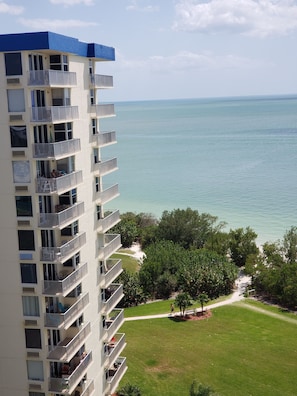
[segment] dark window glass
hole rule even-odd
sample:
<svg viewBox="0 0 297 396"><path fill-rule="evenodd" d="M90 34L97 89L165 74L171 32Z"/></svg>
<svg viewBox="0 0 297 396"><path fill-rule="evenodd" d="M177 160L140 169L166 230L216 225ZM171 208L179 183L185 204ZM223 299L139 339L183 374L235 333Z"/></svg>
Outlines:
<svg viewBox="0 0 297 396"><path fill-rule="evenodd" d="M16 196L15 198L16 202L16 206L17 216L32 216L32 207L31 196Z"/></svg>
<svg viewBox="0 0 297 396"><path fill-rule="evenodd" d="M46 395L42 392L29 392L29 396L44 396Z"/></svg>
<svg viewBox="0 0 297 396"><path fill-rule="evenodd" d="M21 277L22 283L37 283L36 266L36 264L32 264L22 263L20 264L21 270Z"/></svg>
<svg viewBox="0 0 297 396"><path fill-rule="evenodd" d="M11 147L27 147L27 141L26 126L12 126L10 127Z"/></svg>
<svg viewBox="0 0 297 396"><path fill-rule="evenodd" d="M5 56L5 60L6 76L21 75L22 75L22 68L21 57L21 53L6 53Z"/></svg>
<svg viewBox="0 0 297 396"><path fill-rule="evenodd" d="M20 250L35 250L34 235L34 231L28 230L18 230L19 249Z"/></svg>
<svg viewBox="0 0 297 396"><path fill-rule="evenodd" d="M41 349L41 337L40 330L38 329L25 329L26 347L27 348Z"/></svg>

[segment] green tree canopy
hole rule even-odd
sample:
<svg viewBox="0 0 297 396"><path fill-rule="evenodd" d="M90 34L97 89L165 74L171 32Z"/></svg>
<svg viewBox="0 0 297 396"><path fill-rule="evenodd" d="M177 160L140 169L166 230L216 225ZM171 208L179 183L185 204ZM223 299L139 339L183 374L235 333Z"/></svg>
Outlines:
<svg viewBox="0 0 297 396"><path fill-rule="evenodd" d="M247 258L250 254L257 254L259 251L256 242L257 234L249 227L244 228L246 229L240 228L234 230L230 230L229 234L230 238L230 249L231 257L234 263L239 267L244 266L246 262Z"/></svg>

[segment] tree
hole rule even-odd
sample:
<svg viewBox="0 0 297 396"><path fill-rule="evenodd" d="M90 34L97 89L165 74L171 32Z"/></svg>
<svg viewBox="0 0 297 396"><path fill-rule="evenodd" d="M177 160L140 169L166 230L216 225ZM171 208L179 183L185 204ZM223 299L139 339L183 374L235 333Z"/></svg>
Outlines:
<svg viewBox="0 0 297 396"><path fill-rule="evenodd" d="M121 387L117 392L117 396L141 396L141 391L139 387L135 385L129 383Z"/></svg>
<svg viewBox="0 0 297 396"><path fill-rule="evenodd" d="M206 304L209 300L208 295L205 293L201 293L198 295L198 299L201 305L201 311L203 316L204 311L203 310L205 302Z"/></svg>
<svg viewBox="0 0 297 396"><path fill-rule="evenodd" d="M203 385L199 383L196 382L198 381L193 381L190 387L190 390L189 395L192 396L219 396L218 394L214 393L214 391L208 386Z"/></svg>
<svg viewBox="0 0 297 396"><path fill-rule="evenodd" d="M118 277L119 282L123 284L123 290L124 296L120 303L121 307L125 307L136 306L144 302L146 302L147 298L140 285L139 278L139 273L133 273L123 270L122 274Z"/></svg>
<svg viewBox="0 0 297 396"><path fill-rule="evenodd" d="M137 238L139 234L139 231L136 224L135 220L131 214L127 213L127 214L121 216L121 222L112 228L110 232L112 233L116 233L121 235L121 240L122 246L126 248L131 246L132 244Z"/></svg>
<svg viewBox="0 0 297 396"><path fill-rule="evenodd" d="M226 223L220 223L216 226L217 218L206 213L199 214L198 210L186 209L177 209L170 212L168 211L164 211L160 220L157 231L157 235L159 239L171 240L172 241L179 244L186 249L193 248L202 248L210 237L212 235L220 230Z"/></svg>
<svg viewBox="0 0 297 396"><path fill-rule="evenodd" d="M291 229L286 232L284 236L283 242L283 246L284 252L286 258L289 263L293 263L296 262L297 258L297 227L291 227Z"/></svg>
<svg viewBox="0 0 297 396"><path fill-rule="evenodd" d="M246 262L248 255L253 254L258 254L259 250L257 247L256 242L257 235L250 227L246 227L246 229L240 228L234 230L230 230L229 234L230 238L230 246L231 258L235 264L239 267L244 266Z"/></svg>
<svg viewBox="0 0 297 396"><path fill-rule="evenodd" d="M180 311L182 316L184 316L186 310L191 304L190 296L185 292L178 294L175 299L174 304L178 307Z"/></svg>

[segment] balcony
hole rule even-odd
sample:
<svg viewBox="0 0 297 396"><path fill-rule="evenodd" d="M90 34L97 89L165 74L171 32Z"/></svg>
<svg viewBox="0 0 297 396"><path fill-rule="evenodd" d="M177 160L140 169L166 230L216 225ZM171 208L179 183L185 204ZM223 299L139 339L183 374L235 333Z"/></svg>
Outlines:
<svg viewBox="0 0 297 396"><path fill-rule="evenodd" d="M45 313L45 327L59 328L63 327L68 329L72 323L82 314L85 308L89 302L89 296L87 292L86 294L82 295L77 298L67 298L67 302L68 301L73 303L68 306L64 306L65 312L55 313L57 312L49 313Z"/></svg>
<svg viewBox="0 0 297 396"><path fill-rule="evenodd" d="M114 211L98 221L97 226L97 232L103 233L107 232L107 231L118 223L120 222L120 215L119 210L116 210Z"/></svg>
<svg viewBox="0 0 297 396"><path fill-rule="evenodd" d="M111 131L109 132L97 133L93 135L93 142L95 142L97 146L102 147L110 145L116 143L116 133L115 131Z"/></svg>
<svg viewBox="0 0 297 396"><path fill-rule="evenodd" d="M65 395L70 395L86 373L87 369L90 364L92 360L92 352L90 352L85 356L78 357L81 359L77 366L74 369L71 374L67 375L63 375L64 378L52 378L54 377L49 378L49 392L60 393L67 394Z"/></svg>
<svg viewBox="0 0 297 396"><path fill-rule="evenodd" d="M36 123L55 123L70 122L79 118L78 106L51 106L49 107L35 107L31 108L31 122Z"/></svg>
<svg viewBox="0 0 297 396"><path fill-rule="evenodd" d="M44 280L43 285L43 294L48 296L52 296L61 295L65 296L79 284L88 272L87 262L76 268L74 271L68 273L64 273L64 271L60 271L59 276L60 280ZM69 268L72 270L72 267Z"/></svg>
<svg viewBox="0 0 297 396"><path fill-rule="evenodd" d="M63 262L67 258L75 253L86 243L86 233L84 232L79 234L69 240L64 242L64 244L62 240L62 245L58 247L41 247L41 261L46 261L59 263Z"/></svg>
<svg viewBox="0 0 297 396"><path fill-rule="evenodd" d="M69 337L67 337L58 344L54 348L48 355L47 359L54 361L60 361L67 362L71 360L77 351L84 343L87 337L91 332L91 327L89 323L78 331L77 328L69 328L67 332L69 332ZM76 334L71 335L70 333L73 333L76 332Z"/></svg>
<svg viewBox="0 0 297 396"><path fill-rule="evenodd" d="M48 228L59 227L61 228L74 221L84 213L84 203L80 202L70 206L64 205L56 205L56 213L40 213L39 216L38 227L43 228Z"/></svg>
<svg viewBox="0 0 297 396"><path fill-rule="evenodd" d="M79 392L79 396L90 396L94 394L94 391L95 389L93 380L86 380L84 379L75 389L75 390L71 395L71 396L75 396L78 394L74 392L78 391Z"/></svg>
<svg viewBox="0 0 297 396"><path fill-rule="evenodd" d="M114 253L121 247L121 240L120 235L116 234L107 234L105 235L104 236L104 245L100 247L99 248L99 259L103 260L108 258Z"/></svg>
<svg viewBox="0 0 297 396"><path fill-rule="evenodd" d="M105 160L98 162L94 164L94 171L99 173L100 176L103 176L108 174L118 169L117 164L117 158L112 158L114 159Z"/></svg>
<svg viewBox="0 0 297 396"><path fill-rule="evenodd" d="M28 86L37 86L58 87L71 87L77 85L76 72L71 72L56 70L38 70L34 71L28 71Z"/></svg>
<svg viewBox="0 0 297 396"><path fill-rule="evenodd" d="M91 105L90 112L94 114L97 118L101 118L115 116L114 104L98 104L94 105Z"/></svg>
<svg viewBox="0 0 297 396"><path fill-rule="evenodd" d="M108 287L112 281L118 277L121 274L122 270L122 261L117 259L108 259L106 263L106 268L100 268L100 275L99 273L100 279L100 286L103 287Z"/></svg>
<svg viewBox="0 0 297 396"><path fill-rule="evenodd" d="M75 188L83 181L82 171L77 171L69 174L64 175L57 178L51 178L41 177L37 178L36 189L37 193L45 194L49 194L53 193L60 194Z"/></svg>
<svg viewBox="0 0 297 396"><path fill-rule="evenodd" d="M125 334L121 333L117 333L112 337L111 341L105 344L106 356L107 358L104 364L109 366L117 359L124 348L125 348L126 344L125 338Z"/></svg>
<svg viewBox="0 0 297 396"><path fill-rule="evenodd" d="M108 369L106 373L106 379L108 392L111 394L115 391L120 381L124 375L127 369L126 360L127 359L123 357L119 357L114 364L112 368Z"/></svg>
<svg viewBox="0 0 297 396"><path fill-rule="evenodd" d="M112 76L93 74L91 74L90 77L90 85L94 87L95 88L112 88L113 86L113 78Z"/></svg>
<svg viewBox="0 0 297 396"><path fill-rule="evenodd" d="M104 331L105 332L104 337L107 340L111 340L114 335L124 323L124 310L122 309L114 309L113 311L109 313L108 317L109 318L105 320Z"/></svg>
<svg viewBox="0 0 297 396"><path fill-rule="evenodd" d="M106 289L104 289L105 299L102 303L104 313L108 313L109 312L120 302L124 295L123 292L123 285L121 284L112 284Z"/></svg>
<svg viewBox="0 0 297 396"><path fill-rule="evenodd" d="M80 151L81 147L80 146L80 139L72 139L70 140L65 140L60 142L50 143L39 143L33 144L33 158L52 159L58 159L72 155Z"/></svg>
<svg viewBox="0 0 297 396"><path fill-rule="evenodd" d="M116 184L106 188L105 190L96 192L96 200L97 200L102 204L104 204L110 201L119 196L119 188L118 184Z"/></svg>

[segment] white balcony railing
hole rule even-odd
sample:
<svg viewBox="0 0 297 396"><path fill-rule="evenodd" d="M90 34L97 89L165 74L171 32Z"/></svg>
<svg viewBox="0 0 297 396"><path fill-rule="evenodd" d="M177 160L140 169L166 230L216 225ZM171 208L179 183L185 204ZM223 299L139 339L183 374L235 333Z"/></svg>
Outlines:
<svg viewBox="0 0 297 396"><path fill-rule="evenodd" d="M91 74L90 77L90 84L96 88L112 88L113 86L113 77L111 76L95 74Z"/></svg>
<svg viewBox="0 0 297 396"><path fill-rule="evenodd" d="M121 240L120 235L116 234L106 234L104 237L104 246L100 247L99 250L99 259L107 259L121 247Z"/></svg>
<svg viewBox="0 0 297 396"><path fill-rule="evenodd" d="M105 217L99 220L98 223L97 232L105 233L106 232L118 223L120 222L120 215L119 210L116 210L114 211Z"/></svg>
<svg viewBox="0 0 297 396"><path fill-rule="evenodd" d="M35 107L31 108L31 122L42 123L53 123L70 122L79 118L78 106L51 106L49 107Z"/></svg>
<svg viewBox="0 0 297 396"><path fill-rule="evenodd" d="M119 196L119 188L118 184L116 184L109 187L108 187L102 191L98 191L96 194L96 200L99 200L101 204L104 204L110 201Z"/></svg>
<svg viewBox="0 0 297 396"><path fill-rule="evenodd" d="M123 270L122 267L122 261L117 259L108 259L106 263L106 269L103 269L103 273L101 268L100 270L100 285L102 288L107 287L111 284L111 282L119 276Z"/></svg>
<svg viewBox="0 0 297 396"><path fill-rule="evenodd" d="M97 172L102 176L106 175L118 169L117 164L117 158L113 158L108 160L103 160L94 164L94 171Z"/></svg>
<svg viewBox="0 0 297 396"><path fill-rule="evenodd" d="M101 147L116 143L116 133L115 131L112 131L108 132L103 132L97 133L93 135L93 141L96 142L97 146L99 146Z"/></svg>
<svg viewBox="0 0 297 396"><path fill-rule="evenodd" d="M86 294L82 295L71 305L67 308L65 312L61 313L45 313L45 326L48 327L59 328L63 326L65 328L69 327L83 312L85 307L89 304L89 296L87 292Z"/></svg>
<svg viewBox="0 0 297 396"><path fill-rule="evenodd" d="M33 157L36 158L56 159L72 155L80 151L81 147L80 146L80 139L73 139L69 140L65 140L60 142L50 143L39 143L33 144Z"/></svg>
<svg viewBox="0 0 297 396"><path fill-rule="evenodd" d="M76 187L83 181L82 171L77 171L55 178L51 178L41 177L37 178L36 189L36 193L42 193L46 194L55 193L60 194Z"/></svg>
<svg viewBox="0 0 297 396"><path fill-rule="evenodd" d="M124 310L122 309L114 309L113 311L109 313L109 319L106 320L104 329L105 333L104 336L105 340L111 340L113 336L119 329L123 324L124 322Z"/></svg>
<svg viewBox="0 0 297 396"><path fill-rule="evenodd" d="M110 365L117 359L124 348L126 346L125 335L124 333L118 333L113 336L113 337L111 341L106 344L106 354L107 356L106 365Z"/></svg>
<svg viewBox="0 0 297 396"><path fill-rule="evenodd" d="M107 313L114 309L116 305L120 302L124 295L123 292L123 285L121 284L111 284L109 288L110 290L110 295L107 297L106 295L106 299L107 300L103 301L103 309L105 313ZM107 295L108 291L109 290L105 290L105 294Z"/></svg>
<svg viewBox="0 0 297 396"><path fill-rule="evenodd" d="M56 70L37 70L33 71L28 71L28 86L42 86L69 87L77 85L76 73L72 72Z"/></svg>
<svg viewBox="0 0 297 396"><path fill-rule="evenodd" d="M80 283L83 278L87 275L88 271L87 263L84 263L76 268L74 271L69 273L64 279L58 280L44 280L43 285L43 294L50 296L62 295L64 296L68 294L79 283Z"/></svg>
<svg viewBox="0 0 297 396"><path fill-rule="evenodd" d="M127 369L126 361L126 357L119 357L114 364L113 368L108 369L107 378L107 384L109 387L109 391L111 395L116 389L120 381L124 375Z"/></svg>
<svg viewBox="0 0 297 396"><path fill-rule="evenodd" d="M114 104L97 104L95 105L91 105L91 107L90 112L95 114L96 117L101 118L115 116Z"/></svg>
<svg viewBox="0 0 297 396"><path fill-rule="evenodd" d="M61 210L56 213L39 213L39 221L38 226L42 228L63 227L68 223L73 221L84 213L84 202L80 202L75 204L68 207L61 205L57 205L57 210Z"/></svg>
<svg viewBox="0 0 297 396"><path fill-rule="evenodd" d="M78 234L71 239L67 241L60 246L56 247L41 247L41 261L46 261L62 263L64 259L73 254L83 246L86 242L86 232L81 232L83 233Z"/></svg>

